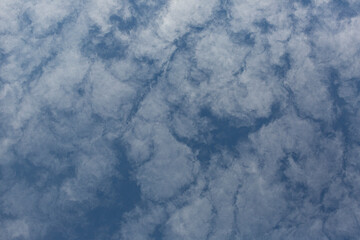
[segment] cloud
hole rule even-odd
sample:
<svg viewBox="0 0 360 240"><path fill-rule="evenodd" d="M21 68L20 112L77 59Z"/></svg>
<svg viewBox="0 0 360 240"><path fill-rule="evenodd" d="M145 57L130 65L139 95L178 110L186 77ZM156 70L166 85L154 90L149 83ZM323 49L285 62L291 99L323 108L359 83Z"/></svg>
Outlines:
<svg viewBox="0 0 360 240"><path fill-rule="evenodd" d="M186 1L172 0L168 4L163 16L162 15L159 21L159 28L158 32L159 36L163 38L168 41L172 41L174 40L188 31L189 27L195 27L200 26L205 23L206 20L208 20L212 13L218 2L219 1L213 0L207 1L206 4L203 2Z"/></svg>
<svg viewBox="0 0 360 240"><path fill-rule="evenodd" d="M0 9L0 237L6 239L279 239L299 239L356 238L358 231L359 167L358 160L360 139L359 116L359 16L360 6L355 0L229 1L137 1L97 0L74 2L37 0L24 3L20 1L1 1Z"/></svg>
<svg viewBox="0 0 360 240"><path fill-rule="evenodd" d="M16 221L7 222L3 230L2 231L2 237L4 238L13 239L21 237L25 238L25 239L29 237L29 228L28 226L24 220L14 220Z"/></svg>
<svg viewBox="0 0 360 240"><path fill-rule="evenodd" d="M211 209L211 205L207 199L197 199L194 203L179 210L173 214L167 223L169 230L166 234L166 238L179 239L205 239L209 230L210 226L210 221L212 213Z"/></svg>

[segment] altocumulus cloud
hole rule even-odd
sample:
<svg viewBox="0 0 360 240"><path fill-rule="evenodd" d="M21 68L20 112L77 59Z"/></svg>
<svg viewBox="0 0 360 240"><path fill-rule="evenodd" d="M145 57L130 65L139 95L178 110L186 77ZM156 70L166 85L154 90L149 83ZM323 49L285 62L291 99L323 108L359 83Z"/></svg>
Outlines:
<svg viewBox="0 0 360 240"><path fill-rule="evenodd" d="M0 8L0 238L5 240L74 239L94 240L189 239L360 239L360 3L355 0L107 0L52 1L40 0L1 0Z"/></svg>

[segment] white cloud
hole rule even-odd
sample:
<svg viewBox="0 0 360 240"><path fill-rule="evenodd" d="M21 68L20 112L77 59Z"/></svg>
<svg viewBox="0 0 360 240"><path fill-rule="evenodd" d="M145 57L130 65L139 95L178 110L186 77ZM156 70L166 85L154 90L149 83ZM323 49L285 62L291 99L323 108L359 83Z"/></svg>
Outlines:
<svg viewBox="0 0 360 240"><path fill-rule="evenodd" d="M333 238L350 238L354 236L358 236L360 233L358 226L360 224L358 223L360 216L360 210L356 203L352 202L352 200L345 200L338 210L332 215L327 220L324 227L328 231L328 235Z"/></svg>
<svg viewBox="0 0 360 240"><path fill-rule="evenodd" d="M25 220L13 220L15 221L10 221L5 223L5 229L2 231L6 232L4 238L11 239L15 239L21 237L28 239L29 237L29 227Z"/></svg>
<svg viewBox="0 0 360 240"><path fill-rule="evenodd" d="M244 172L241 171L242 168L237 165L233 165L229 170L216 171L216 164L214 170L218 176L210 181L209 186L209 196L213 205L216 210L215 224L213 224L211 232L210 239L230 239L232 235L233 231L235 215L235 210L234 201L236 194L238 190L241 186L243 179ZM226 155L225 155L224 158L231 157ZM225 161L220 158L219 161Z"/></svg>
<svg viewBox="0 0 360 240"><path fill-rule="evenodd" d="M200 38L195 48L195 54L197 62L197 66L201 69L206 69L214 73L214 79L211 81L218 81L225 80L230 77L238 71L241 66L242 62L246 56L250 52L249 48L237 46L231 42L228 35L224 32L220 30L216 29L211 29L202 36L200 34Z"/></svg>
<svg viewBox="0 0 360 240"><path fill-rule="evenodd" d="M184 207L176 212L172 215L167 223L169 229L167 230L166 235L167 239L206 239L208 233L211 225L212 207L208 200L205 198L199 199L189 205Z"/></svg>
<svg viewBox="0 0 360 240"><path fill-rule="evenodd" d="M195 160L190 151L187 147L175 141L166 129L160 127L155 130L153 138L154 144L154 152L150 160L140 167L137 174L137 178L141 186L142 191L144 195L151 199L160 200L164 198L169 198L179 191L181 187L183 187L193 181L195 175L198 171L198 165Z"/></svg>
<svg viewBox="0 0 360 240"><path fill-rule="evenodd" d="M89 75L89 80L91 85L88 90L90 91L92 104L92 108L94 112L99 114L104 117L111 117L117 119L125 119L129 113L131 109L132 105L131 103L133 99L135 99L136 92L132 87L127 84L122 82L118 79L114 78L105 68L103 64L99 63L95 63L91 68Z"/></svg>
<svg viewBox="0 0 360 240"><path fill-rule="evenodd" d="M171 0L166 8L166 11L162 14L162 18L159 19L159 28L158 32L159 36L166 40L171 42L188 31L190 26L198 26L204 23L208 20L212 13L218 2L217 0L201 1L195 1L187 0L183 1L179 0Z"/></svg>
<svg viewBox="0 0 360 240"><path fill-rule="evenodd" d="M13 33L19 30L19 23L17 17L20 13L22 9L21 8L21 2L20 0L16 1L12 1L12 0L8 1L6 0L5 1L1 1L0 6L0 32L2 33L6 33L8 32Z"/></svg>
<svg viewBox="0 0 360 240"><path fill-rule="evenodd" d="M360 196L358 171L359 111L359 16L341 17L333 1L315 0L308 7L298 1L216 1L140 1L96 0L75 2L37 0L24 3L20 1L0 1L0 166L1 211L10 216L1 220L0 239L38 239L49 235L53 226L77 225L72 229L67 229L63 237L78 238L75 228L97 227L108 236L115 232L114 239L150 239L159 234L166 239L224 239L237 238L296 239L343 238L358 235L357 225L359 214L356 199ZM114 178L134 188L139 187L140 194L133 210L118 215L112 226L93 226L87 217L110 202L119 202L112 195ZM227 132L220 140L217 133L223 126L218 121L223 120L233 127L248 127L236 148L226 146ZM130 31L122 31L110 18L114 13L123 19L136 18ZM200 116L203 108L209 109L215 117ZM207 152L206 163L200 162L200 152ZM350 9L358 9L356 1L348 1ZM115 55L118 47L125 51L122 56ZM99 192L112 199L100 199ZM276 112L272 112L274 105L279 106Z"/></svg>
<svg viewBox="0 0 360 240"><path fill-rule="evenodd" d="M155 232L156 226L161 223L164 219L166 215L164 210L161 206L151 205L148 211L145 211L138 208L134 209L131 214L127 215L127 222L123 223L121 231L114 236L114 239L119 239L130 240L134 239L138 240L147 239Z"/></svg>
<svg viewBox="0 0 360 240"><path fill-rule="evenodd" d="M111 26L110 24L109 17L124 7L126 1L112 0L91 0L90 3L85 6L86 11L88 16L91 20L93 22L98 26L100 27L103 32L107 32L109 31Z"/></svg>
<svg viewBox="0 0 360 240"><path fill-rule="evenodd" d="M63 21L65 17L72 13L77 7L77 5L70 1L59 1L55 0L49 1L39 0L41 1L29 2L24 4L25 12L28 16L34 31L33 33L40 36L44 34L48 33L51 28L56 28L59 26L56 26L58 23Z"/></svg>

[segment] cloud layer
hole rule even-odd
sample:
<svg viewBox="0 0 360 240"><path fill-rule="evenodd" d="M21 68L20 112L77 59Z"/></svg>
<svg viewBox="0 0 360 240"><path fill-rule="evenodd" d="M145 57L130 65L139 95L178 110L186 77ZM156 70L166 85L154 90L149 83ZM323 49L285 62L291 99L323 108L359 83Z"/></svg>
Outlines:
<svg viewBox="0 0 360 240"><path fill-rule="evenodd" d="M246 1L242 0L156 1L131 0L43 1L2 0L0 7L0 239L7 239L220 239L358 239L360 235L360 123L360 14L360 4L354 0L316 0Z"/></svg>

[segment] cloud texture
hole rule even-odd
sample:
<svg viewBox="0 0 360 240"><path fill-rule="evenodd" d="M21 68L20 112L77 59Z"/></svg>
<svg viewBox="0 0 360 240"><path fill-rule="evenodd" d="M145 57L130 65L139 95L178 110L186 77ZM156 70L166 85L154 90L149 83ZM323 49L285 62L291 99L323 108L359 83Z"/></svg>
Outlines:
<svg viewBox="0 0 360 240"><path fill-rule="evenodd" d="M156 0L81 0L77 1L43 0L1 0L0 5L0 238L12 240L65 239L109 240L178 239L360 239L360 4L354 0Z"/></svg>

